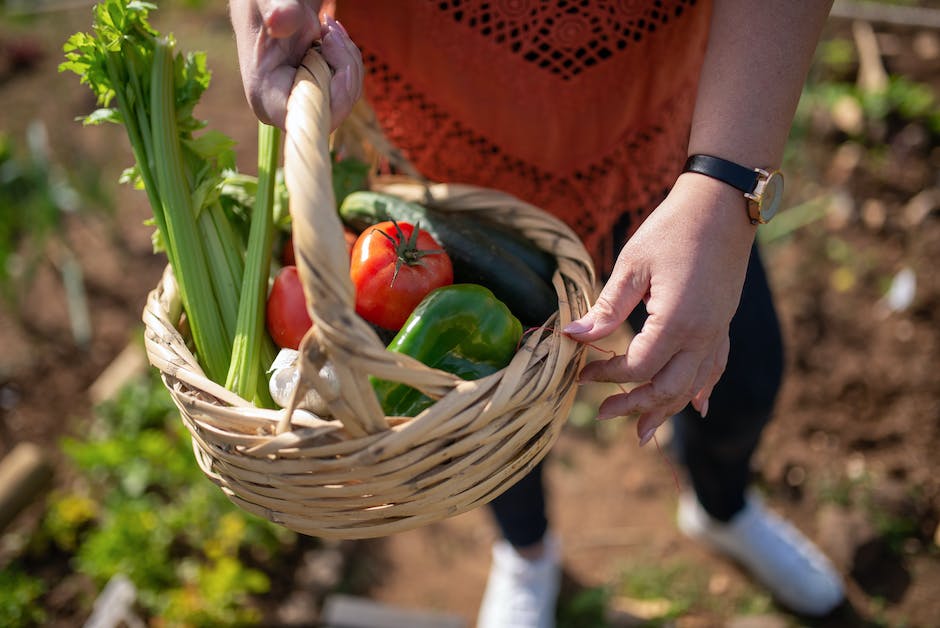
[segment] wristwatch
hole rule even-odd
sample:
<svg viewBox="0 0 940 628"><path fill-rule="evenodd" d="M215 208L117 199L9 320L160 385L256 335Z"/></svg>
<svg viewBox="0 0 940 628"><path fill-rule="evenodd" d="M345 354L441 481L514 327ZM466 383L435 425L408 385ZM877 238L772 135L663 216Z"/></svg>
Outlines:
<svg viewBox="0 0 940 628"><path fill-rule="evenodd" d="M783 193L783 174L776 170L767 170L759 168L749 168L728 160L705 154L690 155L686 162L682 172L694 172L708 176L728 184L742 191L747 201L749 219L752 224L763 224L769 222L775 215L780 207Z"/></svg>

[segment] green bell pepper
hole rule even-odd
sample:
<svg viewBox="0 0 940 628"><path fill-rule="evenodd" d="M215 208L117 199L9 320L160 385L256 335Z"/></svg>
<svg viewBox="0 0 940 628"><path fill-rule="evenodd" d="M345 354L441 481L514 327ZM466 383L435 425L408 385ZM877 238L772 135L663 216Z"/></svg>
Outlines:
<svg viewBox="0 0 940 628"><path fill-rule="evenodd" d="M388 350L409 355L428 366L448 372L466 380L478 379L491 374L508 365L516 351L522 335L522 325L503 302L496 298L490 290L478 284L454 284L434 290L421 301L388 346ZM386 414L390 416L414 416L434 403L432 399L412 387L396 382L372 378L373 387Z"/></svg>

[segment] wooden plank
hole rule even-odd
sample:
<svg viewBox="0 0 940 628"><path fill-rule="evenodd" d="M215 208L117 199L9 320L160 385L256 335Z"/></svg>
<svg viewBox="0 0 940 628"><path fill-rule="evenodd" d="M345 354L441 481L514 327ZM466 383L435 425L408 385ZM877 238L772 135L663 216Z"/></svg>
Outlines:
<svg viewBox="0 0 940 628"><path fill-rule="evenodd" d="M830 17L853 20L862 20L874 23L898 26L931 29L940 29L940 9L935 8L898 5L884 2L849 0L835 0L830 13Z"/></svg>
<svg viewBox="0 0 940 628"><path fill-rule="evenodd" d="M0 461L0 532L15 519L18 514L36 498L43 495L52 478L52 467L44 453L39 447L31 443L20 443Z"/></svg>
<svg viewBox="0 0 940 628"><path fill-rule="evenodd" d="M111 398L125 385L144 374L148 367L147 358L142 345L135 340L128 344L101 373L87 390L92 404L97 405Z"/></svg>
<svg viewBox="0 0 940 628"><path fill-rule="evenodd" d="M451 615L434 612L396 608L363 598L340 594L335 594L328 597L324 603L322 620L325 628L468 628L462 618Z"/></svg>

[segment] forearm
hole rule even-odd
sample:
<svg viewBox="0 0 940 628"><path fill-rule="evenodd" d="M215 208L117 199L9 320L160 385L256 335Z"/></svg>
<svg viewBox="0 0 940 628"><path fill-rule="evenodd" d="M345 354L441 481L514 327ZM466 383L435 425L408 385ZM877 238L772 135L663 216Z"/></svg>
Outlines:
<svg viewBox="0 0 940 628"><path fill-rule="evenodd" d="M753 167L775 167L779 165L795 111L814 51L831 5L830 0L715 0L710 35L700 80L689 146L689 154L702 153L711 154Z"/></svg>

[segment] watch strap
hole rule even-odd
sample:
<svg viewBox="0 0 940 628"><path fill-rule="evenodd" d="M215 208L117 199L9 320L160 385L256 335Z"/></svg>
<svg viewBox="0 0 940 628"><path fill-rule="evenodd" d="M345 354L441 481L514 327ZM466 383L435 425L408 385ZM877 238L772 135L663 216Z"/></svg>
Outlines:
<svg viewBox="0 0 940 628"><path fill-rule="evenodd" d="M697 154L689 156L682 172L693 172L705 175L729 184L746 194L751 194L755 190L759 176L759 172L725 159L705 154Z"/></svg>

